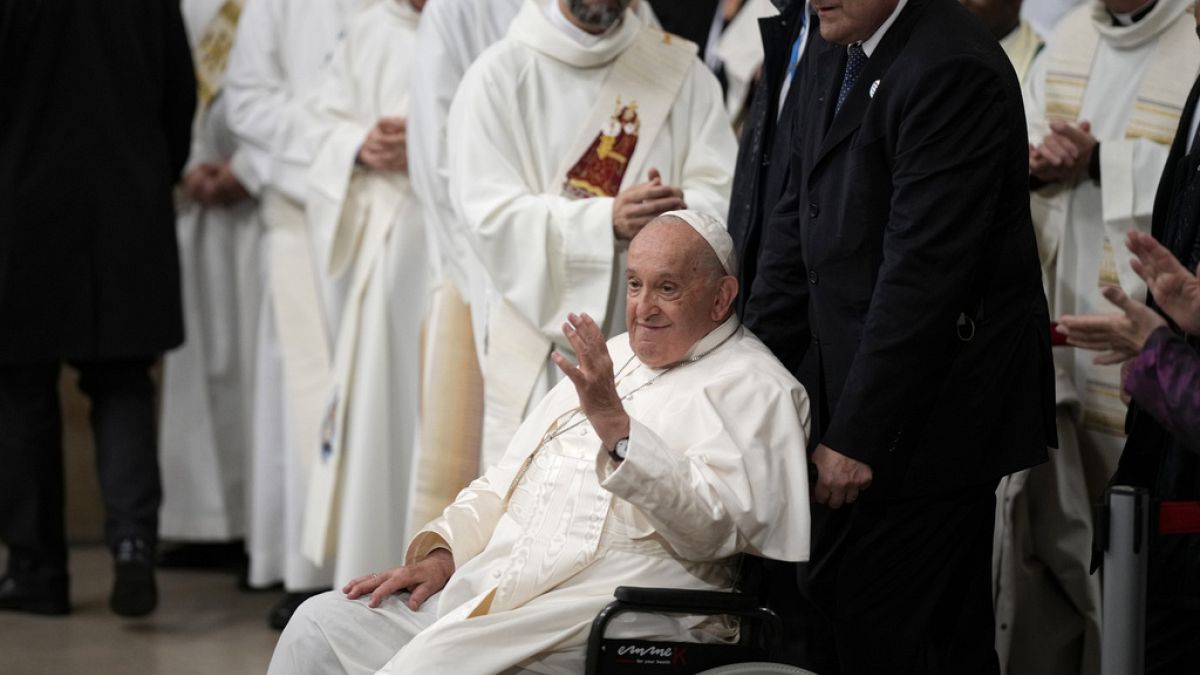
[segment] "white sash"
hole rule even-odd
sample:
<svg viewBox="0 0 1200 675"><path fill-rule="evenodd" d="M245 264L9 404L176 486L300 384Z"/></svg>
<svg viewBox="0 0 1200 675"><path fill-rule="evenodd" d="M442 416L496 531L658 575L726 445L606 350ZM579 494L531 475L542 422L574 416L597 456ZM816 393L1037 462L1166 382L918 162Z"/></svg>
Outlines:
<svg viewBox="0 0 1200 675"><path fill-rule="evenodd" d="M338 492L345 444L345 429L351 378L356 362L364 294L373 275L382 272L378 269L395 221L403 212L408 197L394 185L396 176L369 173L361 176L362 187L351 186L351 192L358 193L361 205L350 213L357 217L343 220L338 229L341 245L333 248L340 253L339 264L343 267L355 258L354 276L336 343L334 362L334 392L325 412L319 443L304 444L318 459L311 464L301 549L304 556L320 566L333 551L332 543L336 541ZM371 205L385 205L372 211Z"/></svg>

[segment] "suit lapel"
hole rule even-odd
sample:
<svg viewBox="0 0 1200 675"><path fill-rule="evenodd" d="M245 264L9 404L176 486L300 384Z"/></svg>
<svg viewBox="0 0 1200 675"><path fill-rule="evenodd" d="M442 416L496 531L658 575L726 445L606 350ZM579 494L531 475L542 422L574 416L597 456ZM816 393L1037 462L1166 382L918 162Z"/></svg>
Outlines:
<svg viewBox="0 0 1200 675"><path fill-rule="evenodd" d="M1200 99L1200 76L1193 85L1181 116L1179 126L1158 185L1153 213L1151 233L1156 239L1163 241L1166 236L1167 216L1175 194L1182 191L1190 181L1200 178L1200 176L1187 175L1186 168L1187 144L1189 140L1190 124ZM1200 147L1193 150L1200 151Z"/></svg>
<svg viewBox="0 0 1200 675"><path fill-rule="evenodd" d="M875 49L843 103L842 108L825 128L828 129L815 158L813 169L832 151L861 126L863 117L873 98L871 88L876 81L881 81L906 44L916 21L925 5L922 0L910 0ZM823 61L820 66L832 80L832 104L826 108L826 115L832 115L841 83L841 78L844 67L846 47L838 45L832 45L840 57L837 68L831 68Z"/></svg>

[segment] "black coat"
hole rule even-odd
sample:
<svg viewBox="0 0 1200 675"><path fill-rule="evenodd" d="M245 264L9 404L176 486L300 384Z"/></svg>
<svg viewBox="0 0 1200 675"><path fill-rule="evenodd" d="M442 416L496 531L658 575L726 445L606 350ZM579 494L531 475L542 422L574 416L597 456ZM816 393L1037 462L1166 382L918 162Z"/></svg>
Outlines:
<svg viewBox="0 0 1200 675"><path fill-rule="evenodd" d="M740 292L736 301L737 312L742 313L756 273L761 237L762 224L782 196L787 186L792 126L790 122L796 111L799 86L790 86L781 112L779 105L779 93L786 76L793 43L801 28L805 3L801 0L793 0L780 14L760 19L759 24L764 50L762 77L755 90L747 111L738 154L732 189L728 226L739 264Z"/></svg>
<svg viewBox="0 0 1200 675"><path fill-rule="evenodd" d="M814 29L804 59L803 106L796 118L790 187L765 230L759 269L746 309L746 323L795 371L813 399L813 440L872 466L876 482L863 499L913 496L979 485L1046 460L1046 446L1056 444L1049 320L1029 210L1026 129L1019 83L1003 52L972 15L952 0L910 0L875 50L839 114L833 116L847 49L825 42Z"/></svg>
<svg viewBox="0 0 1200 675"><path fill-rule="evenodd" d="M1128 438L1112 483L1145 487L1156 499L1179 500L1200 500L1200 457L1170 434L1150 415L1138 407L1134 401L1127 420ZM1152 235L1167 246L1192 270L1200 247L1200 173L1186 155L1190 119L1196 114L1200 92L1199 78L1190 94L1156 194L1152 222ZM1154 538L1151 548L1149 586L1152 602L1200 608L1200 535L1173 535ZM1193 347L1200 349L1200 340L1193 336L1187 339ZM1180 247L1171 246L1178 239L1182 239ZM1181 228L1191 228L1191 233L1181 232Z"/></svg>
<svg viewBox="0 0 1200 675"><path fill-rule="evenodd" d="M0 363L149 356L181 343L183 331L172 188L187 158L195 102L195 81L178 3L167 0L16 0L0 5Z"/></svg>
<svg viewBox="0 0 1200 675"><path fill-rule="evenodd" d="M697 44L699 48L698 57L704 59L710 32L720 0L648 0L650 5L664 30L680 36Z"/></svg>

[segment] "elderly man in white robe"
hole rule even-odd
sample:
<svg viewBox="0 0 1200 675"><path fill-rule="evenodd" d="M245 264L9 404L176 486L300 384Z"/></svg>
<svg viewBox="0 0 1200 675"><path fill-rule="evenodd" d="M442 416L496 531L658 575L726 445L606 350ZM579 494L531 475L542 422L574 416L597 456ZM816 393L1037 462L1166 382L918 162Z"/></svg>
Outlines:
<svg viewBox="0 0 1200 675"><path fill-rule="evenodd" d="M240 177L248 190L260 199L260 215L266 231L264 238L268 288L261 317L255 380L254 439L247 539L250 585L260 587L282 581L289 594L269 615L271 625L281 628L299 603L312 592L332 586L331 570L308 561L301 553L301 531L314 446L318 447L332 383L332 340L338 324L345 284L334 284L317 261L328 242L316 239L306 223L303 207L311 158L311 125L305 103L320 85L338 40L350 19L373 0L252 0L243 11L225 80L229 124L238 140L247 168Z"/></svg>
<svg viewBox="0 0 1200 675"><path fill-rule="evenodd" d="M608 337L619 331L624 295L619 292L626 244L649 220L665 211L687 207L723 217L727 210L737 146L716 79L695 56L695 45L649 27L629 8L630 0L526 0L505 36L469 68L451 107L448 124L449 197L494 288L486 300L481 362L485 393L482 452L483 466L496 462L524 415L559 378L549 356L554 346L571 349L558 330L568 311L588 312Z"/></svg>
<svg viewBox="0 0 1200 675"><path fill-rule="evenodd" d="M426 306L430 252L407 175L406 120L421 0L381 0L354 17L336 51L327 78L310 102L316 143L309 175L306 214L311 231L332 242L327 258L318 260L331 277L351 282L334 348L334 385L326 412L324 440L313 438L301 450L320 458L313 463L306 506L303 552L317 564L333 563L334 578L350 578L391 563L402 555L406 541L408 490L418 428L420 365L420 321Z"/></svg>
<svg viewBox="0 0 1200 675"><path fill-rule="evenodd" d="M630 244L626 288L628 333L606 341L598 325L589 316L570 314L561 330L580 360L577 366L556 352L553 362L566 376L523 422L503 457L411 541L403 567L351 580L340 593L323 594L305 603L279 640L269 673L488 672L580 673L588 626L621 583L708 590L730 589L740 552L787 560L806 560L809 547L808 485L805 449L810 402L801 386L730 310L737 290L731 238L717 219L688 210L665 214L647 226ZM698 626L687 619L656 627L655 633L674 636Z"/></svg>

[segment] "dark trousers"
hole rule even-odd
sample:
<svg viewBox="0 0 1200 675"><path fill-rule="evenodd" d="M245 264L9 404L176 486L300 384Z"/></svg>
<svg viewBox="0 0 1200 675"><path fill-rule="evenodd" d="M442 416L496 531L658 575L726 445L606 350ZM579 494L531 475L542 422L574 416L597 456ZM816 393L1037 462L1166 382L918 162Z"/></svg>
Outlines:
<svg viewBox="0 0 1200 675"><path fill-rule="evenodd" d="M1200 551L1200 534L1186 534L1161 534L1152 538L1149 553L1148 590L1145 635L1146 654L1145 675L1169 675L1200 672Z"/></svg>
<svg viewBox="0 0 1200 675"><path fill-rule="evenodd" d="M802 600L796 644L799 664L822 675L994 675L1000 671L994 645L994 617L991 595L991 558L995 501L993 484L945 495L880 503L865 501L835 511L814 504L812 560L799 566L798 578Z"/></svg>
<svg viewBox="0 0 1200 675"><path fill-rule="evenodd" d="M65 540L62 429L58 386L60 363L0 365L0 540L9 548L9 571L65 571L67 555ZM157 534L161 489L156 440L154 386L148 374L153 358L131 360L70 363L80 371L79 387L91 400L90 420L95 441L99 482L106 511L105 536L110 546L125 537L139 537L154 543Z"/></svg>
<svg viewBox="0 0 1200 675"><path fill-rule="evenodd" d="M1200 610L1175 606L1152 598L1148 600L1146 630L1146 650L1145 675L1173 675L1198 672L1200 666Z"/></svg>

